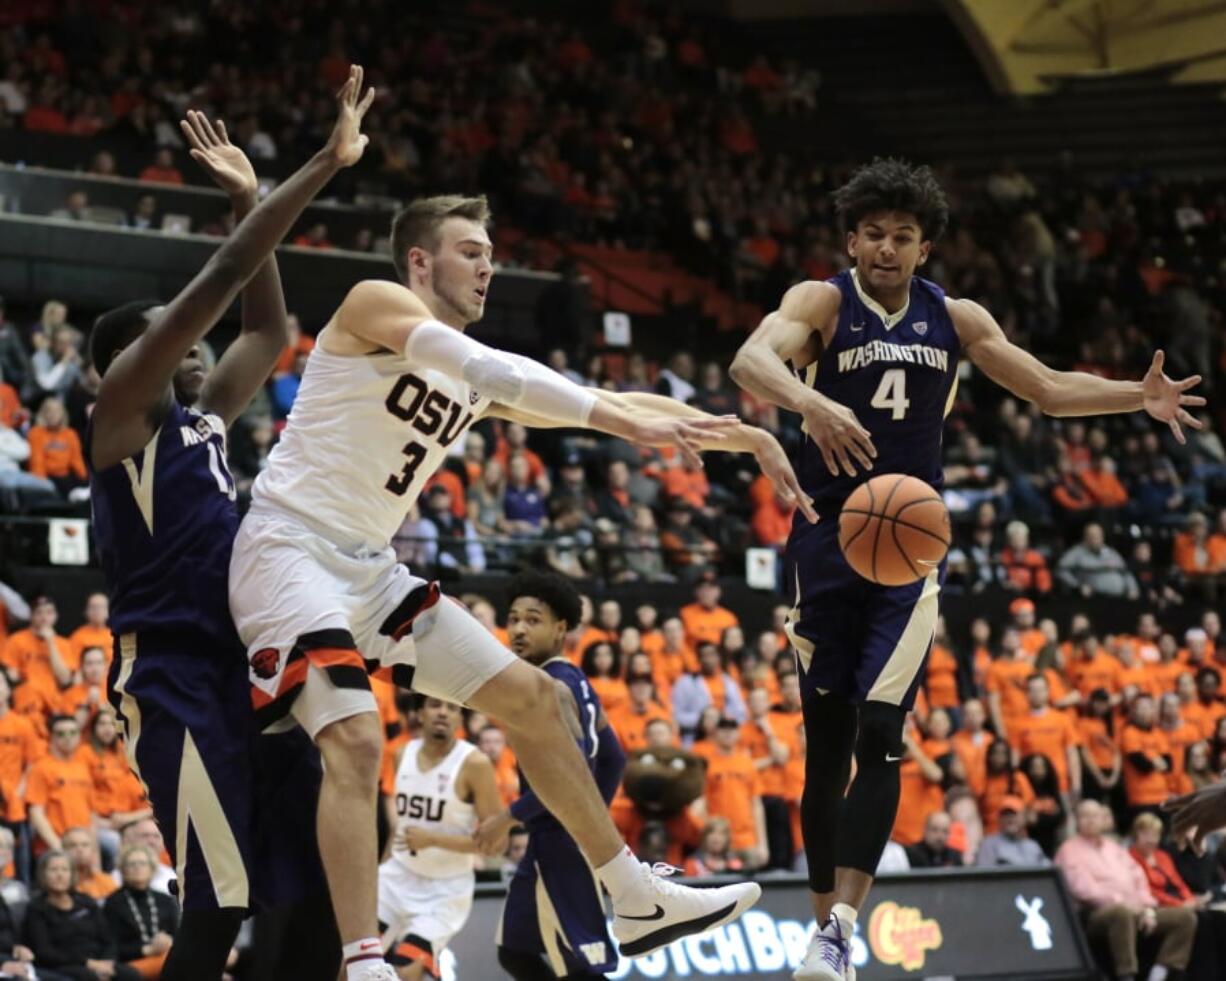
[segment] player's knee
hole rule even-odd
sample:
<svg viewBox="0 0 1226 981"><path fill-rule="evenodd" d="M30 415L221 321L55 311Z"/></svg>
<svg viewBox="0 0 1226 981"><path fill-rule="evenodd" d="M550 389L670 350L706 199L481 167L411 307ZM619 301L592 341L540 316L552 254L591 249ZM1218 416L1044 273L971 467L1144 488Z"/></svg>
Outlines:
<svg viewBox="0 0 1226 981"><path fill-rule="evenodd" d="M373 712L365 712L328 724L317 735L316 739L327 775L331 778L364 785L371 782L377 776L381 761L383 742L378 716Z"/></svg>
<svg viewBox="0 0 1226 981"><path fill-rule="evenodd" d="M902 757L902 734L906 713L898 706L880 702L868 702L860 708L859 727L856 743L856 756L858 769L896 764Z"/></svg>
<svg viewBox="0 0 1226 981"><path fill-rule="evenodd" d="M503 692L504 710L498 714L512 729L534 728L538 730L553 723L562 724L562 717L555 684L552 678L539 669L531 668L523 671L514 671L508 679Z"/></svg>

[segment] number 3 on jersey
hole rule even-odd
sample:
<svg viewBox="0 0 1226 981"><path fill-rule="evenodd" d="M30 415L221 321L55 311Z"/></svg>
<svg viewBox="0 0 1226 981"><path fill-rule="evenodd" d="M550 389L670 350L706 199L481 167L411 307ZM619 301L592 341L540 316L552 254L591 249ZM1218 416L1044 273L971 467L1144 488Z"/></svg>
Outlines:
<svg viewBox="0 0 1226 981"><path fill-rule="evenodd" d="M897 421L903 419L910 404L905 394L906 384L906 374L904 369L890 369L885 371L870 404L873 408L890 411L892 420Z"/></svg>

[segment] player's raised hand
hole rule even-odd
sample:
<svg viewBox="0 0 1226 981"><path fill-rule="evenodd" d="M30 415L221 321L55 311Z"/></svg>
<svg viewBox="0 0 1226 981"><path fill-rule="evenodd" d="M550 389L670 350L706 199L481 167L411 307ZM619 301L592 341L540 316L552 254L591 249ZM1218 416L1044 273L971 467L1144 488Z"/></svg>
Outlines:
<svg viewBox="0 0 1226 981"><path fill-rule="evenodd" d="M651 416L639 423L636 432L635 441L652 446L674 446L680 451L683 461L691 467L702 468L702 463L700 454L704 446L724 440L730 432L740 426L740 420L733 416L705 418L683 418L672 416Z"/></svg>
<svg viewBox="0 0 1226 981"><path fill-rule="evenodd" d="M1226 826L1226 782L1219 782L1194 792L1170 799L1162 805L1162 809L1171 815L1171 830L1177 844L1181 845L1190 844L1198 854L1203 854L1206 836Z"/></svg>
<svg viewBox="0 0 1226 981"><path fill-rule="evenodd" d="M1183 445L1186 440L1182 427L1187 426L1194 429L1202 429L1204 425L1187 411L1186 406L1198 407L1207 404L1203 397L1184 394L1203 380L1199 374L1176 382L1164 374L1164 351L1158 350L1154 355L1151 365L1143 381L1144 410L1152 417L1167 424L1178 442Z"/></svg>
<svg viewBox="0 0 1226 981"><path fill-rule="evenodd" d="M818 517L811 499L801 488L793 467L786 454L774 436L764 430L760 430L758 448L754 454L762 473L770 479L779 497L799 508L810 523L817 523Z"/></svg>
<svg viewBox="0 0 1226 981"><path fill-rule="evenodd" d="M861 424L853 411L847 407L826 397L813 393L815 397L810 400L802 414L808 435L818 447L830 473L837 478L841 469L847 476L855 477L857 472L852 458L866 471L871 470L876 453L870 434Z"/></svg>
<svg viewBox="0 0 1226 981"><path fill-rule="evenodd" d="M349 77L337 95L338 107L338 118L325 150L331 155L339 167L352 166L359 161L369 141L369 137L360 132L362 120L375 98L376 90L372 87L362 94L364 72L361 66L355 65L350 68Z"/></svg>
<svg viewBox="0 0 1226 981"><path fill-rule="evenodd" d="M185 119L180 121L180 127L189 145L192 158L200 165L216 184L232 198L256 196L258 188L256 173L245 153L229 141L224 122L219 119L212 122L201 112L189 110Z"/></svg>

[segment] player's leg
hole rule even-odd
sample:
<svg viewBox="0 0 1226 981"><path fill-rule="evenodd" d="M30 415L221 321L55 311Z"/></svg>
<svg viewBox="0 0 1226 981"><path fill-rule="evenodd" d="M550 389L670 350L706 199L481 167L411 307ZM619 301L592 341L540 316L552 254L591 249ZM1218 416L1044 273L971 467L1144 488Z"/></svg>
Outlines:
<svg viewBox="0 0 1226 981"><path fill-rule="evenodd" d="M682 936L707 930L738 916L760 896L760 887L751 882L711 889L691 889L652 874L650 867L637 861L621 839L585 761L563 717L554 682L547 674L515 657L500 645L463 607L445 598L425 605L419 603L410 627L417 661L412 685L419 691L467 705L501 720L507 727L509 740L537 796L572 836L614 900L615 932L627 956L643 955Z"/></svg>
<svg viewBox="0 0 1226 981"><path fill-rule="evenodd" d="M474 884L473 876L462 876L455 879L431 879L416 875L393 858L380 867L379 906L381 920L392 924L383 932L384 942L390 947L387 957L401 981L421 981L441 978L441 956L452 938L464 927L472 908Z"/></svg>
<svg viewBox="0 0 1226 981"><path fill-rule="evenodd" d="M195 652L184 638L128 635L118 637L108 687L123 730L129 763L148 789L151 804L176 868L178 897L182 908L181 924L161 975L167 981L212 981L221 976L250 901L248 873L250 854L251 783L247 747L251 722L245 703L247 683L238 651L229 671L216 646Z"/></svg>
<svg viewBox="0 0 1226 981"><path fill-rule="evenodd" d="M903 755L902 734L906 713L911 707L935 628L942 570L911 586L873 590L868 604L862 610L866 625L863 650L856 670L856 696L861 699L855 746L856 772L840 813L834 887L827 919L821 921L804 959L794 976L799 981L833 981L851 976L848 945L896 816L900 789L899 766Z"/></svg>

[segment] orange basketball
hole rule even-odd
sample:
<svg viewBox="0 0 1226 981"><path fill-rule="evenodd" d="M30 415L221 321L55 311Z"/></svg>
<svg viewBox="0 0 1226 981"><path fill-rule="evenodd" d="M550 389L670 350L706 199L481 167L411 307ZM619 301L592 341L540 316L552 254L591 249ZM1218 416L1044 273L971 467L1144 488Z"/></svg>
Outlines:
<svg viewBox="0 0 1226 981"><path fill-rule="evenodd" d="M875 583L886 586L899 586L912 583L928 575L945 556L952 540L949 514L939 494L925 482L914 477L897 474L887 474L875 477L855 489L845 502L839 518L839 544L847 561L857 573Z"/></svg>

